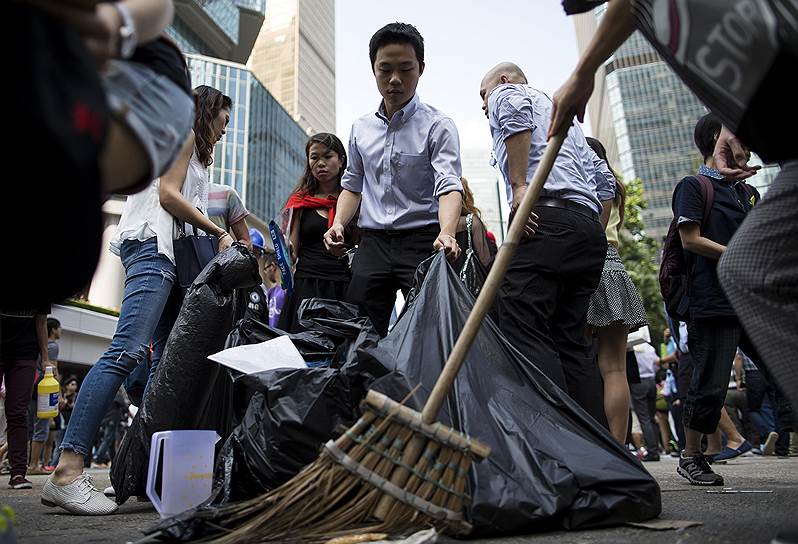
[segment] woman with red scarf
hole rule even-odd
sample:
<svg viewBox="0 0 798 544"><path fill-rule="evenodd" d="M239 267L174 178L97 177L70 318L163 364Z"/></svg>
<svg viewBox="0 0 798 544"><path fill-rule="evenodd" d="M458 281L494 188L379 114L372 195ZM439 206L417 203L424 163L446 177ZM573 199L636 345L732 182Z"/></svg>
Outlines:
<svg viewBox="0 0 798 544"><path fill-rule="evenodd" d="M318 298L342 300L349 282L349 271L343 262L326 250L323 237L333 222L337 198L341 190L341 178L346 166L346 153L342 142L334 134L320 133L310 137L305 148L307 161L305 171L296 188L286 203L286 210L291 212L290 224L288 228L293 260L296 264L294 276L294 287L292 295L287 299L277 327L291 333L303 330L298 321L297 312L302 301L307 298Z"/></svg>

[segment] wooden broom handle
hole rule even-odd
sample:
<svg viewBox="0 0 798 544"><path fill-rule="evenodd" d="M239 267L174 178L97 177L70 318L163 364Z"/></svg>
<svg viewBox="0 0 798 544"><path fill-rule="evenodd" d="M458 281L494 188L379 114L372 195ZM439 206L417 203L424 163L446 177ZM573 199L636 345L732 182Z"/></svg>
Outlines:
<svg viewBox="0 0 798 544"><path fill-rule="evenodd" d="M434 422L445 399L449 393L464 359L474 340L485 317L493 303L496 292L502 281L523 234L527 220L549 175L567 133L563 132L555 136L549 141L543 156L512 221L507 236L498 251L496 259L489 273L461 332L431 393L422 411L422 422L429 424Z"/></svg>

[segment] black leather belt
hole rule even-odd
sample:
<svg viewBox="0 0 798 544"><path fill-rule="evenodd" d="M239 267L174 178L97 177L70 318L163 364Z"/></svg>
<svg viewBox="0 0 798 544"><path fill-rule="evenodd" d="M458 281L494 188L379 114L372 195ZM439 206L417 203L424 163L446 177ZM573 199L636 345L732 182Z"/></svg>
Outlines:
<svg viewBox="0 0 798 544"><path fill-rule="evenodd" d="M535 206L541 206L565 209L582 215L595 221L599 221L599 214L582 204L567 199L548 197L540 197Z"/></svg>
<svg viewBox="0 0 798 544"><path fill-rule="evenodd" d="M404 236L416 234L432 233L436 234L440 232L440 226L437 224L433 224L422 227L409 229L396 230L388 229L378 229L360 228L361 232L365 234L393 236Z"/></svg>

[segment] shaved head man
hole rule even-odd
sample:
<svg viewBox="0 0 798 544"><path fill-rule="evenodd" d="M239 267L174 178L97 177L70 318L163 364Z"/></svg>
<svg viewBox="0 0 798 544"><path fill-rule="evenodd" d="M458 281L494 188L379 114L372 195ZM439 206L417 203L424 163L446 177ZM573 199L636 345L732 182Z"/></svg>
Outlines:
<svg viewBox="0 0 798 544"><path fill-rule="evenodd" d="M589 298L599 283L607 249L607 242L599 218L602 201L614 197L614 186L597 177L589 147L579 127L574 125L569 131L534 210L536 216L528 219L527 236L523 238L500 288L496 305L499 327L512 343L598 421L605 421L598 368L590 354L590 344L584 335ZM479 90L483 110L488 118L498 165L504 178L512 217L525 193L547 145L547 131L551 115L551 100L543 93L530 86L522 69L511 62L502 62L490 69L481 81Z"/></svg>
<svg viewBox="0 0 798 544"><path fill-rule="evenodd" d="M487 98L491 91L501 84L513 83L514 84L527 84L528 82L526 77L522 70L516 64L509 62L502 62L493 67L483 78L480 84L480 95L483 99L483 110L488 117L487 106Z"/></svg>

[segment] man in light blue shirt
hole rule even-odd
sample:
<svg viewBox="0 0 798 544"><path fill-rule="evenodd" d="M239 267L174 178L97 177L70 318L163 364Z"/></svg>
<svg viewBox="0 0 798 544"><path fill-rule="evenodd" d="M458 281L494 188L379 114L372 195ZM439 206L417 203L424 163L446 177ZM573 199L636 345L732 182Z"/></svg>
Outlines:
<svg viewBox="0 0 798 544"><path fill-rule="evenodd" d="M411 24L391 23L374 34L369 45L370 60L382 101L377 110L357 119L352 127L349 145L349 162L341 182L343 188L338 200L334 223L325 235L325 244L332 253L339 254L345 249L344 228L358 210L362 238L352 265L352 278L345 297L347 301L358 304L382 336L386 336L396 291L400 288L406 295L412 284L417 265L436 250L443 250L451 261L461 252L454 238L462 204L462 193L459 137L453 121L439 110L422 102L416 93L416 87L425 67L423 38Z"/></svg>
<svg viewBox="0 0 798 544"><path fill-rule="evenodd" d="M607 241L599 219L602 208L601 202L612 199L614 191L604 176L596 174L589 146L578 125L571 127L542 191L532 217L528 218L527 236L521 241L499 291L496 307L499 328L514 345L598 421L605 421L598 368L591 354L589 341L585 334L589 298L598 285L607 251ZM521 68L511 63L502 63L490 70L481 83L480 92L494 142L494 151L507 188L507 198L513 214L521 201L547 146L547 131L551 114L551 100L543 93L529 86Z"/></svg>

